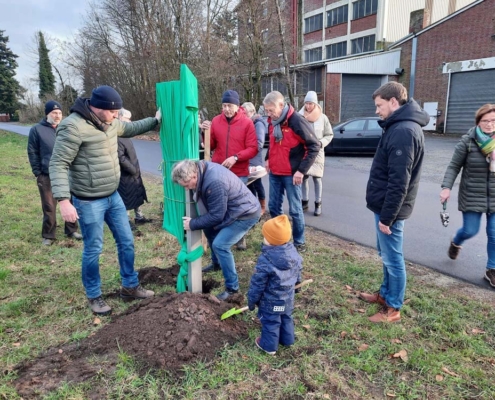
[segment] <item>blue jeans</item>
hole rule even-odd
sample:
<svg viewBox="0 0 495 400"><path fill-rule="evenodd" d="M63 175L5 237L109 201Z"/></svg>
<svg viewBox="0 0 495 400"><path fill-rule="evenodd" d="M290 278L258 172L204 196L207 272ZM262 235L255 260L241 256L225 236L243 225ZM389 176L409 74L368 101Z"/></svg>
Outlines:
<svg viewBox="0 0 495 400"><path fill-rule="evenodd" d="M457 232L453 239L453 243L460 246L467 240L475 236L479 232L481 221L482 213L474 212L463 212L463 225ZM488 238L487 247L488 260L487 263L487 269L495 269L495 214L486 214L487 221L486 232Z"/></svg>
<svg viewBox="0 0 495 400"><path fill-rule="evenodd" d="M86 200L73 197L73 203L78 213L81 232L83 236L84 247L82 257L82 281L88 298L95 298L101 296L101 285L99 269L99 259L103 246L103 233L104 221L108 225L116 242L120 267L120 272L123 287L134 287L139 284L138 275L134 268L134 246L133 237L125 206L117 191L110 196L96 200Z"/></svg>
<svg viewBox="0 0 495 400"><path fill-rule="evenodd" d="M283 214L283 209L284 191L287 195L287 199L289 204L289 214L292 219L293 237L294 244L296 245L305 244L305 239L304 234L305 224L304 215L302 207L302 193L301 186L293 185L293 176L284 176L271 174L270 172L269 177L270 188L269 189L269 206L270 216L273 218Z"/></svg>
<svg viewBox="0 0 495 400"><path fill-rule="evenodd" d="M233 290L239 290L239 285L237 272L236 270L234 257L231 248L236 243L258 222L259 218L254 218L245 220L236 220L231 224L219 230L211 228L204 230L205 236L207 237L211 251L212 263L220 264L225 281L226 289Z"/></svg>
<svg viewBox="0 0 495 400"><path fill-rule="evenodd" d="M404 300L406 285L406 270L403 252L403 238L404 220L396 221L390 228L392 233L389 235L384 234L378 229L379 215L375 213L375 221L377 236L377 246L378 252L382 259L383 265L383 270L384 278L380 290L380 294L388 306L397 309L402 307Z"/></svg>
<svg viewBox="0 0 495 400"><path fill-rule="evenodd" d="M286 314L279 314L263 313L259 311L258 316L262 326L261 331L260 346L266 351L277 351L279 344L286 346L292 345L295 341L294 324L292 315Z"/></svg>

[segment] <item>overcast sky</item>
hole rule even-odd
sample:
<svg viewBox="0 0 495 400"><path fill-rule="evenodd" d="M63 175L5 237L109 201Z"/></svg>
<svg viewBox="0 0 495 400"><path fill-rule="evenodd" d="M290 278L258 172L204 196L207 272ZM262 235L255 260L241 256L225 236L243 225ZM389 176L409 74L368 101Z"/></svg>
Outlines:
<svg viewBox="0 0 495 400"><path fill-rule="evenodd" d="M41 30L49 36L64 40L70 40L82 24L83 19L89 6L89 0L0 0L0 30L5 30L4 35L9 37L8 47L19 56L17 60L19 65L16 78L22 85L26 85L29 78L36 77L38 72L35 65L36 61L29 57L29 47L33 47L33 39L34 33Z"/></svg>

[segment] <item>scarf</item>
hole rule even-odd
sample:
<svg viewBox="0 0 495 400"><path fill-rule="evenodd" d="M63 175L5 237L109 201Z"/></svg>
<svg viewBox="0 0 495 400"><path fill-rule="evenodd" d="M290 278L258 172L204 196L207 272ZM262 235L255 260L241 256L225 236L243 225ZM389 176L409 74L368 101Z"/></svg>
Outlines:
<svg viewBox="0 0 495 400"><path fill-rule="evenodd" d="M305 119L309 122L313 123L315 122L321 117L322 111L319 104L314 103L315 105L312 112L307 112L306 108L304 106L303 108L304 114L303 114Z"/></svg>
<svg viewBox="0 0 495 400"><path fill-rule="evenodd" d="M284 107L280 116L277 120L271 120L271 123L273 127L273 133L275 140L276 143L280 142L283 138L283 135L280 124L286 119L289 109L289 105L286 104Z"/></svg>
<svg viewBox="0 0 495 400"><path fill-rule="evenodd" d="M477 126L476 129L475 138L476 142L480 149L483 155L487 156L491 154L495 149L495 140L490 136L494 133L493 132L489 134L483 132L479 126Z"/></svg>

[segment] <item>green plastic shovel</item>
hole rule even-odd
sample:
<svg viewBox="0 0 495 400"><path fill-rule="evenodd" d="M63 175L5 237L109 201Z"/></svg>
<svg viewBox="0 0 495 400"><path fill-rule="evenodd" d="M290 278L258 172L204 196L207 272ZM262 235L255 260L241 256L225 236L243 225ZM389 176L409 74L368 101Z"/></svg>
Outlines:
<svg viewBox="0 0 495 400"><path fill-rule="evenodd" d="M221 315L221 320L223 320L237 314L239 314L243 312L248 310L249 308L250 307L246 306L239 309L233 308ZM300 283L293 288L297 289L305 285L313 282L313 279L309 279Z"/></svg>

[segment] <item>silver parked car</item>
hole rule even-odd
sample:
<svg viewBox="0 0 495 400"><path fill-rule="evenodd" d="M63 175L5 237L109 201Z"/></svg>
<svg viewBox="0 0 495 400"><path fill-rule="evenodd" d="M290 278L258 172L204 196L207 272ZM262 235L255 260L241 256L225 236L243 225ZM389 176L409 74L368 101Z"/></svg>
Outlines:
<svg viewBox="0 0 495 400"><path fill-rule="evenodd" d="M354 118L345 122L337 124L333 127L334 137L330 144L325 147L325 154L346 153L375 153L377 147L382 135L382 128L378 125L379 117L362 117L360 118Z"/></svg>

